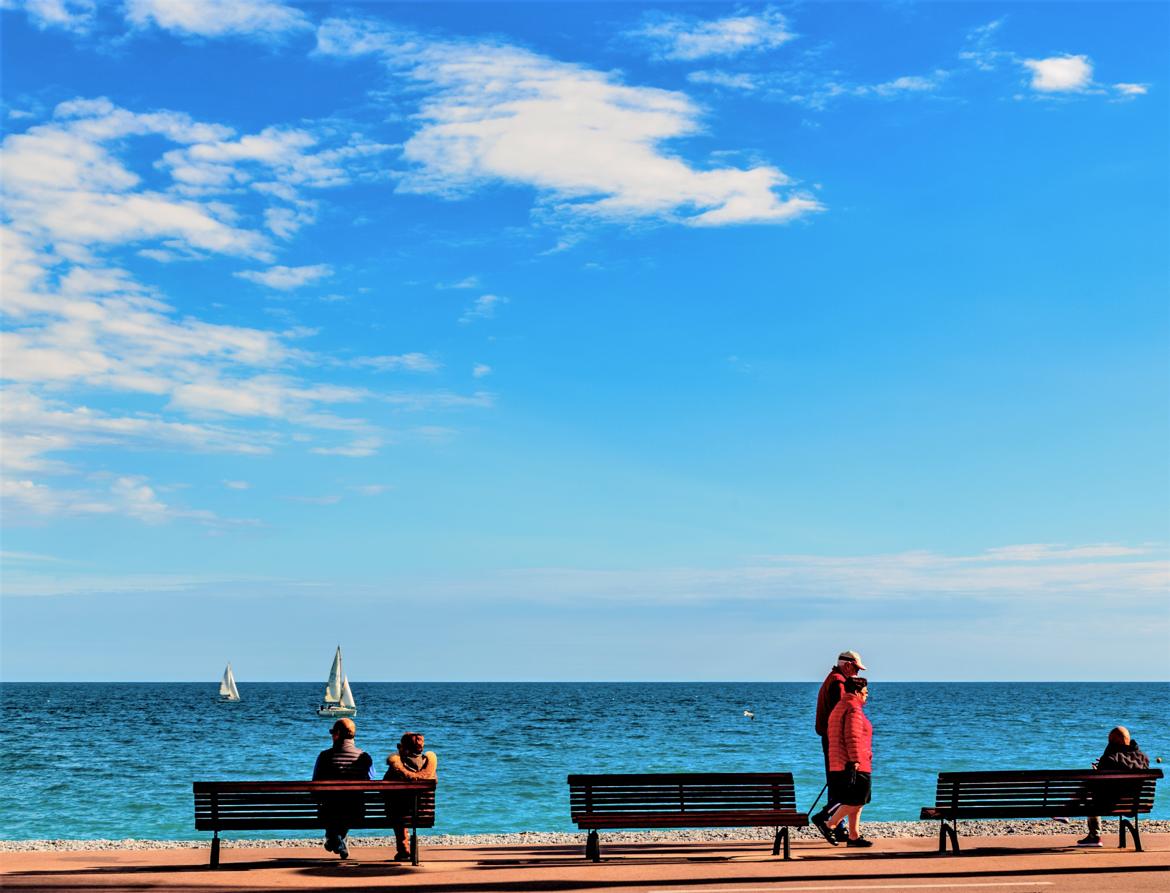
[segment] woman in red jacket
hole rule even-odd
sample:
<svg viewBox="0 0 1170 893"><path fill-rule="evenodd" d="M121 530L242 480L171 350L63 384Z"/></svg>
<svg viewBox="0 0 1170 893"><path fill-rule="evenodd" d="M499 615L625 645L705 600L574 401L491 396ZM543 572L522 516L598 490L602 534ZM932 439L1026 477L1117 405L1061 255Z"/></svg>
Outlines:
<svg viewBox="0 0 1170 893"><path fill-rule="evenodd" d="M864 712L864 706L868 698L868 684L865 678L856 676L846 680L844 695L831 712L827 725L829 745L829 772L830 802L839 802L838 808L826 818L814 819L814 824L830 844L838 845L831 828L843 819L848 819L848 847L870 847L873 843L860 835L860 817L862 809L870 800L872 764L872 725Z"/></svg>

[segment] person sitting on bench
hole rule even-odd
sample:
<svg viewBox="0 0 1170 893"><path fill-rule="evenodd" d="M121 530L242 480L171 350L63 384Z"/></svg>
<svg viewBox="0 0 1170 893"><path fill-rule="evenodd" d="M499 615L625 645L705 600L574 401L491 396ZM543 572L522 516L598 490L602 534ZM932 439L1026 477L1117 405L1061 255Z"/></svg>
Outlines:
<svg viewBox="0 0 1170 893"><path fill-rule="evenodd" d="M403 734L397 746L397 752L387 757L388 768L383 780L419 781L437 779L437 757L433 751L424 752L424 735L417 733L408 732ZM394 825L396 844L395 861L409 861L412 855L407 840L405 823L401 821ZM395 804L388 802L388 811L395 808Z"/></svg>
<svg viewBox="0 0 1170 893"><path fill-rule="evenodd" d="M1110 731L1106 748L1101 756L1092 766L1099 771L1141 771L1149 768L1149 758L1139 749L1137 741L1132 739L1127 728L1119 726ZM1087 818L1088 835L1076 843L1081 847L1100 847L1100 818L1093 814Z"/></svg>
<svg viewBox="0 0 1170 893"><path fill-rule="evenodd" d="M330 730L333 742L331 747L320 752L315 763L312 781L335 780L372 780L372 757L355 746L356 725L350 718L341 718L334 723ZM346 838L354 817L360 819L363 809L362 799L349 794L334 794L321 797L318 813L325 823L325 834L324 848L328 851L337 853L341 859L349 859Z"/></svg>

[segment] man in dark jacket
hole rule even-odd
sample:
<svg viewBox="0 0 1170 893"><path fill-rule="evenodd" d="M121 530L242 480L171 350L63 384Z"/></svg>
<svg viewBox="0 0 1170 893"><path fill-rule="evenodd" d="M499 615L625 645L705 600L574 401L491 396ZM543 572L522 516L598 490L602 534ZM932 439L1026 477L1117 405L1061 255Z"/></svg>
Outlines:
<svg viewBox="0 0 1170 893"><path fill-rule="evenodd" d="M833 802L832 790L828 787L829 773L829 746L827 726L829 717L833 709L840 700L845 690L845 680L855 676L862 670L868 669L862 664L860 655L855 651L844 651L839 654L837 664L832 668L820 687L818 694L815 722L815 731L821 739L826 777L826 789L829 793L829 799L824 809L811 818L813 822L817 820L826 821L829 814L840 804ZM838 840L846 840L848 836L843 821L835 831Z"/></svg>
<svg viewBox="0 0 1170 893"><path fill-rule="evenodd" d="M356 730L355 722L348 718L341 718L334 723L330 731L333 741L332 746L318 754L311 780L372 780L372 758L354 745ZM321 795L319 802L319 816L324 821L326 832L324 846L327 851L336 852L342 860L349 856L346 839L350 825L362 816L362 799L349 794Z"/></svg>
<svg viewBox="0 0 1170 893"><path fill-rule="evenodd" d="M1113 729L1109 734L1107 747L1099 759L1092 765L1099 771L1141 771L1149 768L1149 758L1139 749L1137 741L1132 739L1127 728L1119 726ZM1099 817L1094 815L1087 817L1088 835L1076 843L1079 847L1101 847ZM1099 791L1096 795L1099 801L1107 800L1108 794Z"/></svg>

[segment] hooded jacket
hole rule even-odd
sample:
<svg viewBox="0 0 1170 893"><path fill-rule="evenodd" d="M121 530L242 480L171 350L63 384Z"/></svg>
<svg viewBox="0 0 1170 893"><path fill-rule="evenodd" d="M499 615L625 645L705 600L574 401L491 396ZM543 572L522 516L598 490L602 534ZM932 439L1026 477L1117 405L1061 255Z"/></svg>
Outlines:
<svg viewBox="0 0 1170 893"><path fill-rule="evenodd" d="M1136 740L1131 739L1128 745L1109 743L1099 760L1097 766L1098 771L1139 771L1150 768L1148 756L1141 751Z"/></svg>

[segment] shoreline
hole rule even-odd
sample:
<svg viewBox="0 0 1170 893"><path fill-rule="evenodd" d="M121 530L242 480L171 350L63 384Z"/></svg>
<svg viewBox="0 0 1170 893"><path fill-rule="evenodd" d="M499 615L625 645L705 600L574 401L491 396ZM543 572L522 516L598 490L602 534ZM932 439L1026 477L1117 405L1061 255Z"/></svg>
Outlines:
<svg viewBox="0 0 1170 893"><path fill-rule="evenodd" d="M0 840L0 852L64 852L209 849L211 836L179 840L121 839L52 839ZM475 848L479 847L583 845L585 832L521 832L487 834L419 834L420 847ZM609 831L604 833L606 843L663 843L771 840L774 832L769 827L651 831ZM1085 820L1071 817L1067 824L1051 820L973 820L961 822L963 836L996 837L1019 835L1068 836L1072 842L1085 834ZM933 838L938 836L938 822L932 821L862 822L862 834L875 839ZM221 837L221 847L234 849L321 848L321 837L252 839ZM350 847L386 847L395 845L393 836L366 836L350 834ZM1170 820L1152 819L1139 822L1140 831L1156 834L1170 833ZM813 827L789 829L794 840L821 840L820 835ZM1119 832L1117 820L1102 819L1101 837L1106 841Z"/></svg>

